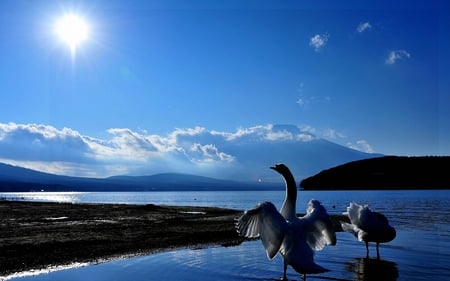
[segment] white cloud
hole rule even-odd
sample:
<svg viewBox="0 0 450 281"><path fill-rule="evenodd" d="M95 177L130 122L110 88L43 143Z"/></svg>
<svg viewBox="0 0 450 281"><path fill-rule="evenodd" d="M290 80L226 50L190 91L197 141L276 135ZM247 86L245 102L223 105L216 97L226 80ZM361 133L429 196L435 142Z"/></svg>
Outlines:
<svg viewBox="0 0 450 281"><path fill-rule="evenodd" d="M357 144L349 143L347 143L347 146L350 148L360 151L368 153L373 153L375 152L371 145L366 141L364 140L359 140L355 143Z"/></svg>
<svg viewBox="0 0 450 281"><path fill-rule="evenodd" d="M299 106L301 107L305 106L309 104L326 104L331 102L332 100L333 99L329 96L325 96L321 97L313 96L300 95L296 101L295 103Z"/></svg>
<svg viewBox="0 0 450 281"><path fill-rule="evenodd" d="M191 161L201 164L206 164L214 162L222 162L220 161L231 162L236 158L223 152L220 152L214 144L210 144L202 145L198 143L194 143L191 147L190 150L195 153L191 156Z"/></svg>
<svg viewBox="0 0 450 281"><path fill-rule="evenodd" d="M317 138L314 135L307 132L302 132L304 133L299 134L296 136L296 140L304 142L308 142L313 140Z"/></svg>
<svg viewBox="0 0 450 281"><path fill-rule="evenodd" d="M408 59L411 57L410 53L405 50L393 50L389 52L388 56L385 61L386 64L390 65L394 64L399 60L404 59Z"/></svg>
<svg viewBox="0 0 450 281"><path fill-rule="evenodd" d="M216 135L222 135L229 141L233 141L245 139L250 138L255 140L259 140L264 139L267 132L267 131L271 131L272 127L272 125L257 125L259 126L255 126L247 128L239 128L235 133L215 132L213 133Z"/></svg>
<svg viewBox="0 0 450 281"><path fill-rule="evenodd" d="M310 40L309 45L317 52L318 52L326 45L328 41L329 35L330 34L326 33L324 34L317 34L310 38Z"/></svg>
<svg viewBox="0 0 450 281"><path fill-rule="evenodd" d="M307 133L311 135L315 135L316 133L316 129L314 127L307 125L305 125L303 126L299 129L303 132Z"/></svg>
<svg viewBox="0 0 450 281"><path fill-rule="evenodd" d="M84 158L89 151L89 147L86 142L85 138L76 131L66 128L59 130L51 126L32 124L19 124L11 123L5 124L0 123L0 155L4 156L8 155L13 158L20 160L34 160L55 161L68 160L76 162Z"/></svg>
<svg viewBox="0 0 450 281"><path fill-rule="evenodd" d="M299 106L301 106L305 105L306 102L305 101L303 98L298 98L296 102Z"/></svg>
<svg viewBox="0 0 450 281"><path fill-rule="evenodd" d="M333 139L331 140L341 139L345 138L345 135L333 129L329 129L331 128L324 130L323 135L324 138Z"/></svg>
<svg viewBox="0 0 450 281"><path fill-rule="evenodd" d="M356 29L358 33L361 33L367 30L372 28L372 25L368 22L364 22L360 23L357 27L357 29Z"/></svg>

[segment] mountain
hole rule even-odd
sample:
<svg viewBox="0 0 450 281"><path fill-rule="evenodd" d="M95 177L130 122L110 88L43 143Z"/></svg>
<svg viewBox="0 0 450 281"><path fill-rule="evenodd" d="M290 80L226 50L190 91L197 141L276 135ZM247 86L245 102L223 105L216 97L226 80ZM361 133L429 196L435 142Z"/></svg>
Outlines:
<svg viewBox="0 0 450 281"><path fill-rule="evenodd" d="M93 178L64 176L45 173L4 164L0 164L0 191L23 191L36 190L59 191L126 191L149 190L221 190L266 189L283 188L283 183L278 174L268 168L277 163L285 163L291 170L297 181L331 167L352 161L376 157L381 155L361 152L301 132L298 127L287 125L275 125L269 132L265 131L263 138L257 133L248 134L232 140L224 139L223 135L219 139L211 133L195 138L195 143L215 143L221 152L234 158L231 162L221 162L213 168L196 169L199 165L190 164L188 172L155 173L149 176L139 176L148 172L142 172L134 176L115 176L107 178ZM214 154L213 146L205 145L199 150L209 156ZM200 150L212 148L212 152ZM190 161L198 160L193 155ZM205 163L203 158L197 163ZM178 142L189 142L185 139ZM168 169L176 167L168 165ZM179 151L188 151L181 148ZM182 157L186 156L181 152Z"/></svg>
<svg viewBox="0 0 450 281"><path fill-rule="evenodd" d="M276 163L282 162L288 165L297 180L313 175L325 169L351 161L380 156L380 154L371 154L348 148L323 139L313 134L310 128L287 124L270 124L239 128L233 132L211 130L201 127L177 129L165 135L152 134L145 131L135 131L125 128L110 128L105 137L100 138L84 135L70 128L58 129L48 125L10 123L1 125L0 150L0 157L4 162L39 170L44 168L46 172L53 171L62 175L78 177L88 177L93 175L103 178L120 174L138 176L165 173L189 174L224 180L259 183L280 183L280 176L268 168Z"/></svg>
<svg viewBox="0 0 450 281"><path fill-rule="evenodd" d="M277 142L244 140L245 141L224 144L221 149L232 155L238 155L238 160L240 164L240 169L223 172L220 176L245 179L251 181L260 179L270 182L279 182L279 175L267 168L277 163L285 163L290 169L298 181L321 171L347 162L369 158L379 157L383 154L367 153L345 147L326 140L317 138L309 141L285 140Z"/></svg>
<svg viewBox="0 0 450 281"><path fill-rule="evenodd" d="M329 169L324 170L317 174L307 178L301 181L300 185L303 189L312 190L359 189L382 189L386 190L393 189L450 189L450 175L447 168L450 167L450 156L431 156L415 157L393 156L380 157L349 162Z"/></svg>
<svg viewBox="0 0 450 281"><path fill-rule="evenodd" d="M171 173L165 173L148 176L117 176L100 179L101 178L92 178L72 177L49 174L11 165L0 163L0 192L53 191L175 191L198 190L270 190L278 187L274 184L241 182L228 180L221 180L200 176Z"/></svg>

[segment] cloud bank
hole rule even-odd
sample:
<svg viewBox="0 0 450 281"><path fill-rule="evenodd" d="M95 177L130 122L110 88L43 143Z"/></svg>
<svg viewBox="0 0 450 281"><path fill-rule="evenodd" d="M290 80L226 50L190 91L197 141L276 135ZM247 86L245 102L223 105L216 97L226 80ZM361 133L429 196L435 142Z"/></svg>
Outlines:
<svg viewBox="0 0 450 281"><path fill-rule="evenodd" d="M107 130L108 138L100 139L84 135L77 131L69 128L58 129L49 125L30 124L0 123L0 162L16 165L51 173L76 176L103 177L122 174L145 175L166 172L192 173L215 176L214 171L222 171L233 170L242 165L248 153L261 154L266 152L256 150L261 144L278 147L283 143L305 143L319 139L312 133L316 131L310 127L301 128L293 125L262 125L246 128L240 128L233 132L214 131L201 127L177 129L164 136L142 132L138 132L125 128L114 128Z"/></svg>

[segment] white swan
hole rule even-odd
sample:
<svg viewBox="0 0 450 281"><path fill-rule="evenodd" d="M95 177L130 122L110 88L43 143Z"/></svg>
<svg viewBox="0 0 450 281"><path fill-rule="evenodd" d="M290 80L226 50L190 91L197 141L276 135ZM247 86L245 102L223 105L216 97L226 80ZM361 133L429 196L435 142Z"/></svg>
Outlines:
<svg viewBox="0 0 450 281"><path fill-rule="evenodd" d="M287 280L286 275L287 265L292 266L298 273L303 274L303 279L306 280L306 274L327 272L328 270L315 263L313 257L314 253L313 250L320 250L326 245L336 245L336 236L331 221L327 212L320 202L316 200L309 201L306 215L302 217L297 218L296 211L297 187L293 176L287 166L283 164L278 164L269 168L273 169L282 175L286 184L286 195L280 213L271 202L263 202L248 210L240 217L237 223L237 230L240 235L245 237L252 238L260 237L269 259L273 259L278 252L283 256L284 262L283 280Z"/></svg>
<svg viewBox="0 0 450 281"><path fill-rule="evenodd" d="M347 208L347 212L342 214L347 215L351 223L341 222L341 225L343 230L351 233L358 238L359 241L364 241L366 246L366 256L369 257L369 253L368 242L376 242L377 258L380 259L379 248L379 243L384 243L392 241L396 236L396 232L394 228L390 226L387 218L381 213L370 210L367 205L362 206L352 201Z"/></svg>

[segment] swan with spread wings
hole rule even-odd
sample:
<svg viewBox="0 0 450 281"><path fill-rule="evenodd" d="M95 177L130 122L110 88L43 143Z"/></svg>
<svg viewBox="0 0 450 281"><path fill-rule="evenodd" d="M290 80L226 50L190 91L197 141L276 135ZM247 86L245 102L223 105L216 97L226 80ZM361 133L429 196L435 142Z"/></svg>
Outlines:
<svg viewBox="0 0 450 281"><path fill-rule="evenodd" d="M253 238L260 238L265 249L269 259L273 259L279 252L283 258L284 264L283 280L287 280L286 274L287 266L290 265L294 270L303 275L303 279L306 280L306 274L321 273L329 270L319 265L314 262L314 251L321 250L326 245L336 245L336 236L329 216L324 206L317 200L310 200L305 215L301 217L297 217L296 211L297 189L294 177L287 166L283 164L278 164L270 168L281 174L286 184L286 195L280 213L276 208L272 202L262 202L258 204L253 208L248 210L239 218L236 226L239 234L244 237Z"/></svg>

